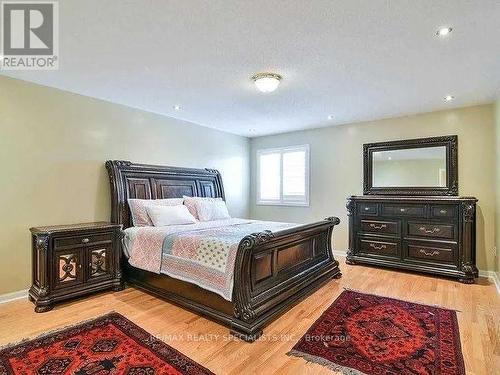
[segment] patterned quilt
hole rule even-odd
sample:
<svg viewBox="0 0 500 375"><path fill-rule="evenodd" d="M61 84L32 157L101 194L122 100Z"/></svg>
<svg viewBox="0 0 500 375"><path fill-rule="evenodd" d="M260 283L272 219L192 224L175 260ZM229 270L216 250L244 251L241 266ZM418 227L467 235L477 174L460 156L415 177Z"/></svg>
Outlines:
<svg viewBox="0 0 500 375"><path fill-rule="evenodd" d="M275 231L292 227L298 224L270 222L238 219L219 220L221 221L201 222L195 224L160 227L147 227L129 228L125 230L124 249L132 266L157 273L162 273L172 277L195 284L205 289L221 295L226 300L231 300L234 280L234 267L238 246L242 238L249 234L266 230Z"/></svg>

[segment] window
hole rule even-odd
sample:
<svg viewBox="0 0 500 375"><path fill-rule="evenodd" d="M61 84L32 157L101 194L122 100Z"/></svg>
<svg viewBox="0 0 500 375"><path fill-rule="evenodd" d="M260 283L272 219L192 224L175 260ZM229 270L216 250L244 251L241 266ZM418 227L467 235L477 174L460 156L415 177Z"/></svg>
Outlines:
<svg viewBox="0 0 500 375"><path fill-rule="evenodd" d="M305 206L309 205L309 145L296 146L276 149L257 150L257 204L266 205L298 205Z"/></svg>

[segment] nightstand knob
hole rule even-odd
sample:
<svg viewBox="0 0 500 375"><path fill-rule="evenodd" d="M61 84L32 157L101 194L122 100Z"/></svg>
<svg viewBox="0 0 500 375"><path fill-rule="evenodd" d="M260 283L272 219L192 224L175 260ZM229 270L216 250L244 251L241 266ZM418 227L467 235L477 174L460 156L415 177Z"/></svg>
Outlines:
<svg viewBox="0 0 500 375"><path fill-rule="evenodd" d="M82 244L83 242L84 244L89 242L90 241L89 238L83 238L82 240Z"/></svg>

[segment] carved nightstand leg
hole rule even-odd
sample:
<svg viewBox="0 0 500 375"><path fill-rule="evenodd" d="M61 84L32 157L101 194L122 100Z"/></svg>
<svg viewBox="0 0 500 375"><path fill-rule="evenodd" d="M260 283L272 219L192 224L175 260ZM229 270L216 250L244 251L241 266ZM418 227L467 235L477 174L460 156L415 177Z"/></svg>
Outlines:
<svg viewBox="0 0 500 375"><path fill-rule="evenodd" d="M53 309L53 306L51 305L45 305L41 306L36 306L35 308L35 312L38 313L42 313L47 312Z"/></svg>
<svg viewBox="0 0 500 375"><path fill-rule="evenodd" d="M342 272L341 274L340 272L336 274L331 278L336 279L340 279L342 276Z"/></svg>

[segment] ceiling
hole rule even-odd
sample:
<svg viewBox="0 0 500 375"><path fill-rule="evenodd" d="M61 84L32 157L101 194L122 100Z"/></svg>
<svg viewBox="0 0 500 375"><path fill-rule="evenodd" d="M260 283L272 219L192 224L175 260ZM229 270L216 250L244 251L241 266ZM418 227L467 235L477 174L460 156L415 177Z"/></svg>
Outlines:
<svg viewBox="0 0 500 375"><path fill-rule="evenodd" d="M500 0L313 0L226 0L66 0L60 2L60 54L58 71L18 71L1 73L17 78L150 111L249 137L310 128L377 119L492 102L500 93ZM253 74L262 71L281 73L283 80L278 90L269 95L257 91L250 79ZM439 26L452 26L454 31L446 38L440 39L434 34ZM451 102L444 102L443 97L450 94L457 98ZM180 110L174 110L173 105L180 105Z"/></svg>

